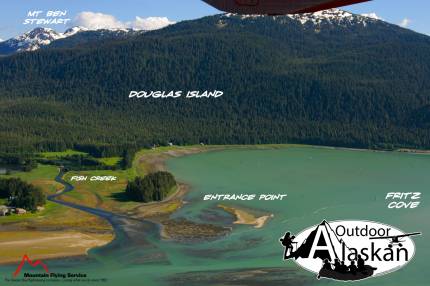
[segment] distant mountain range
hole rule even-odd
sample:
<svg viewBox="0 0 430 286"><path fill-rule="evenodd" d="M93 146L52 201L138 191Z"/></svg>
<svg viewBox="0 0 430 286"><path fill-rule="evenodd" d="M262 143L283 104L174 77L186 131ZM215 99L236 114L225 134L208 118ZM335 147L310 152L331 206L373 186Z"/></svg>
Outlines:
<svg viewBox="0 0 430 286"><path fill-rule="evenodd" d="M84 27L75 27L67 29L64 33L59 33L52 29L38 27L28 32L0 43L0 55L9 55L17 52L34 51L47 46L55 42L55 47L64 46L71 46L97 40L102 40L120 38L144 33L146 31L138 31L130 29L109 29L89 30ZM286 16L297 21L304 25L312 25L316 27L327 24L346 26L357 25L366 25L378 20L365 16L354 15L348 12L336 9L309 14L299 14ZM263 17L263 16L244 15L239 17L243 19L249 19ZM63 40L79 34L79 36L70 40ZM226 14L227 18L235 15L230 14ZM278 19L283 19L278 17Z"/></svg>
<svg viewBox="0 0 430 286"><path fill-rule="evenodd" d="M221 144L302 143L371 148L392 148L397 147L430 148L430 37L373 18L356 15L339 10L331 10L312 14L285 16L243 16L224 14L174 24L163 29L130 36L105 38L97 31L78 32L71 36L57 39L35 52L26 52L0 58L0 149L12 152L35 150L60 150L66 148L86 148L90 150L103 150L104 154L120 153L124 146L140 146L158 143L193 144L201 142ZM223 90L224 96L216 99L128 99L131 90L184 90Z"/></svg>
<svg viewBox="0 0 430 286"><path fill-rule="evenodd" d="M67 30L63 33L58 33L52 29L46 28L36 28L28 32L14 38L4 41L0 43L0 54L4 55L13 53L18 52L29 51L33 51L50 44L54 41L72 36L82 31L86 31L87 30L81 27L76 27Z"/></svg>
<svg viewBox="0 0 430 286"><path fill-rule="evenodd" d="M144 33L146 31L138 31L130 29L109 29L89 30L83 27L75 27L68 29L63 33L56 32L55 30L48 28L43 28L39 27L21 35L2 42L0 42L0 55L9 55L18 52L34 51L48 46L57 47L61 46L64 47L68 46L70 47L76 44L81 44L97 40L118 39L138 34ZM71 39L67 38L74 37Z"/></svg>

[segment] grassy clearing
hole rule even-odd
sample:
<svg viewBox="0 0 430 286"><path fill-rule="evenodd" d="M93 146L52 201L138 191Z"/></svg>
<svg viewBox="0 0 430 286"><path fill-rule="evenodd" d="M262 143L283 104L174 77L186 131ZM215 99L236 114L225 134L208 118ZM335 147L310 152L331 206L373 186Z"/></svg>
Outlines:
<svg viewBox="0 0 430 286"><path fill-rule="evenodd" d="M123 159L120 157L110 157L106 158L100 158L96 160L103 164L107 166L115 166Z"/></svg>
<svg viewBox="0 0 430 286"><path fill-rule="evenodd" d="M59 171L58 166L44 165L39 164L38 167L29 172L17 172L10 175L0 175L0 178L19 178L29 183L31 183L34 181L50 180L54 180Z"/></svg>
<svg viewBox="0 0 430 286"><path fill-rule="evenodd" d="M98 207L112 211L127 211L137 206L139 203L127 201L123 195L130 175L130 171L118 170L113 171L111 170L98 170L96 171L75 171L67 173L64 178L68 182L72 184L75 188L73 192L63 195L62 199L72 202L86 205L92 207ZM113 176L118 179L115 181L92 181L89 179L93 176ZM72 176L86 176L89 178L85 181L71 181Z"/></svg>
<svg viewBox="0 0 430 286"><path fill-rule="evenodd" d="M45 152L38 154L42 157L48 159L56 159L74 155L88 155L87 153L73 150L68 149L70 150L68 150L61 152Z"/></svg>

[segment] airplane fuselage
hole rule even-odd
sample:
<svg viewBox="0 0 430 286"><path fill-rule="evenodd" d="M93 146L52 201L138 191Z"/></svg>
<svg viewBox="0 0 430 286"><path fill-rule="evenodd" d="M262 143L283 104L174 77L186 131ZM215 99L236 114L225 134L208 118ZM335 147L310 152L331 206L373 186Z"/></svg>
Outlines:
<svg viewBox="0 0 430 286"><path fill-rule="evenodd" d="M307 13L338 7L364 2L370 1L372 0L202 0L222 11L231 13L244 14L280 15L290 14Z"/></svg>

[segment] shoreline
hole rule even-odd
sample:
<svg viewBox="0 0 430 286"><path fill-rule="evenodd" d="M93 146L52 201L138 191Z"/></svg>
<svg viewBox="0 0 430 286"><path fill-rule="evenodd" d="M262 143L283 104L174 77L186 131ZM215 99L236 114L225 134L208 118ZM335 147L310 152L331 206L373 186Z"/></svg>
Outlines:
<svg viewBox="0 0 430 286"><path fill-rule="evenodd" d="M226 212L236 217L236 219L233 223L233 224L244 225L250 225L257 229L259 229L265 226L269 219L273 218L274 216L273 214L269 214L265 215L259 217L251 213L240 208L232 207L219 204L218 207L222 209Z"/></svg>
<svg viewBox="0 0 430 286"><path fill-rule="evenodd" d="M409 149L387 150L362 149L339 147L310 145L288 144L269 144L265 145L225 145L191 146L161 147L161 150L142 150L137 152L132 167L137 175L139 170L143 170L147 173L152 171L167 170L166 161L175 158L209 152L214 152L232 150L272 150L292 148L319 148L335 150L360 151L406 153L424 155L430 154L430 151ZM162 239L175 239L178 233L183 233L178 237L187 237L184 239L190 239L181 227L186 228L188 232L196 231L200 234L204 234L204 230L212 233L207 238L212 238L226 234L227 228L217 228L216 226L208 224L193 224L187 221L180 221L168 218L170 215L182 207L185 203L184 198L191 188L188 183L179 182L176 191L163 201L144 204L136 207L126 214L132 218L136 218L146 220L157 224L160 229L160 235ZM234 224L252 225L256 228L262 228L273 215L267 215L258 217L236 208L232 207L220 207L225 211L235 216L236 220ZM93 245L80 252L64 254L64 253L41 255L39 259L52 259L66 257L87 256L88 250L108 244L115 240L114 235L111 239L97 245ZM9 264L19 261L20 257L15 260L0 261L0 265L5 264ZM24 232L29 230L22 229L15 232ZM42 229L35 229L34 232L42 231ZM104 235L101 233L96 233L93 235ZM58 231L61 233L68 233L63 231Z"/></svg>
<svg viewBox="0 0 430 286"><path fill-rule="evenodd" d="M264 144L260 145L219 145L197 146L176 146L157 153L157 149L152 153L144 154L136 159L139 163L146 160L146 170L155 171L169 171L166 166L166 161L170 159L210 152L218 152L232 150L275 150L293 148L309 148L335 150L353 151L360 152L382 152L405 153L398 150L381 150L326 146L293 144ZM136 207L133 211L134 213L133 217L150 221L157 224L160 229L160 237L163 239L171 239L175 237L166 230L166 222L175 221L168 218L174 212L182 207L185 203L183 199L190 190L192 186L185 182L179 182L180 187L186 189L181 191L179 188L172 196L161 202L153 202ZM253 214L233 208L230 211L223 207L220 207L225 211L235 216L237 219L234 224L254 225L255 228L262 228L273 215L271 214L255 218L250 220L243 218ZM164 205L176 200L177 205L169 210L156 211L163 208ZM155 210L147 210L153 206ZM412 150L406 153L414 153Z"/></svg>
<svg viewBox="0 0 430 286"><path fill-rule="evenodd" d="M28 254L33 259L54 259L70 257L87 257L88 253L91 249L104 246L110 243L114 239L112 234L108 233L85 233L77 231L60 231L22 230L20 231L5 231L0 233L0 246L3 250L0 259L0 265L11 265L21 260L23 254ZM33 251L21 251L21 248L33 247ZM14 239L12 242L10 239L11 235ZM49 236L45 236L48 232ZM62 246L67 245L67 247Z"/></svg>

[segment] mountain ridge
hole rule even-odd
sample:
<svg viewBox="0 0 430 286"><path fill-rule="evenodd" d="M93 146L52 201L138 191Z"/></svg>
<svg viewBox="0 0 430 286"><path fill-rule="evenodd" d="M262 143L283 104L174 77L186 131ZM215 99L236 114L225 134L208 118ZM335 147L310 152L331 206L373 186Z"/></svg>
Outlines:
<svg viewBox="0 0 430 286"><path fill-rule="evenodd" d="M103 29L91 30L80 26L76 26L67 29L62 33L49 28L38 27L21 35L6 40L0 41L0 55L9 55L17 52L30 51L34 51L46 47L59 40L63 40L61 45L67 45L67 38L71 37L79 33L86 32L91 32L92 34L101 33L96 37L92 37L91 41L95 39L103 39L103 33L108 33L107 39L111 39L115 37L122 38L126 35L132 35L141 34L148 31L119 28L115 29ZM220 22L223 19L234 18L242 20L250 20L262 18L272 19L281 23L287 19L291 19L301 23L304 27L318 29L328 25L337 25L345 27L356 25L363 25L365 28L368 24L381 23L385 23L388 25L394 25L372 16L355 14L339 9L330 9L314 13L297 14L281 16L244 15L227 13L215 15L209 17L220 17ZM88 42L83 36L82 42ZM74 46L77 41L75 40Z"/></svg>
<svg viewBox="0 0 430 286"><path fill-rule="evenodd" d="M98 39L107 39L122 38L146 32L147 31L120 28L116 29L101 29L93 30L80 26L75 26L65 30L65 32L60 33L50 28L37 27L16 37L0 42L0 55L9 55L20 52L31 52L48 47L59 41L67 41L70 37L78 36L83 43L88 42L88 39L84 39L86 35L93 35L91 41ZM97 34L97 38L93 36Z"/></svg>
<svg viewBox="0 0 430 286"><path fill-rule="evenodd" d="M50 28L37 27L23 34L13 38L4 41L0 43L0 53L7 54L16 52L29 51L34 51L42 47L51 44L54 40L63 39L75 35L74 34L87 30L81 27L75 27L68 29L63 33L59 33Z"/></svg>
<svg viewBox="0 0 430 286"><path fill-rule="evenodd" d="M0 109L3 120L0 124L0 146L6 150L26 149L45 150L72 148L78 145L132 146L147 146L169 142L177 144L228 144L301 143L349 147L378 148L404 147L430 148L430 82L430 37L380 21L357 25L334 25L320 23L318 29L311 29L288 16L241 18L218 15L178 23L165 28L121 40L106 41L101 44L68 48L42 49L34 53L22 53L0 59L0 101L4 107ZM220 99L189 100L184 98L167 100L154 99L140 100L127 98L131 90L216 90L225 91Z"/></svg>

